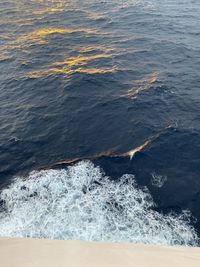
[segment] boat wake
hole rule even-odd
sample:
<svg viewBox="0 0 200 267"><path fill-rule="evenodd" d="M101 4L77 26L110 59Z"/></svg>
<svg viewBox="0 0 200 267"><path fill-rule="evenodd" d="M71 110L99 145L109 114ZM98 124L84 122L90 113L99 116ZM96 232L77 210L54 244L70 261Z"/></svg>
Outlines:
<svg viewBox="0 0 200 267"><path fill-rule="evenodd" d="M194 229L190 224L190 216L187 211L179 215L172 214L164 215L153 210L154 204L152 197L146 188L139 188L136 183L133 175L123 175L118 181L114 181L109 177L106 176L100 168L95 166L91 161L81 161L74 166L70 166L66 169L56 170L47 170L32 172L26 179L18 178L9 187L1 192L0 199L2 206L2 211L0 214L0 236L17 237L29 237L42 238L104 241L172 245L189 245L194 246L198 245L198 239Z"/></svg>

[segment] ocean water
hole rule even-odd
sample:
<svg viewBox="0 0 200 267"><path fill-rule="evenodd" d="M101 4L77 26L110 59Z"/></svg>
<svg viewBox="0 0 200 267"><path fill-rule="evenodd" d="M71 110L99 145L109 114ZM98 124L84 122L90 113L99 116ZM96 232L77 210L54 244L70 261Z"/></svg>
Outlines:
<svg viewBox="0 0 200 267"><path fill-rule="evenodd" d="M197 246L200 233L200 113L200 4L199 0L106 0L102 1L90 0L81 1L63 0L0 0L0 200L0 236L19 236L125 242Z"/></svg>
<svg viewBox="0 0 200 267"><path fill-rule="evenodd" d="M37 172L32 172L28 178L23 181L20 176L12 185L9 189L5 189L0 196L4 204L4 212L0 213L0 236L29 237L60 239L107 241L118 242L127 242L151 244L174 245L198 245L198 237L193 228L189 225L190 215L187 211L178 216L174 214L163 215L157 212L152 210L154 203L150 194L147 188L138 188L133 175L123 175L118 182L112 181L102 173L99 167L95 167L91 161L81 161L77 165L69 167L67 170L49 170Z"/></svg>

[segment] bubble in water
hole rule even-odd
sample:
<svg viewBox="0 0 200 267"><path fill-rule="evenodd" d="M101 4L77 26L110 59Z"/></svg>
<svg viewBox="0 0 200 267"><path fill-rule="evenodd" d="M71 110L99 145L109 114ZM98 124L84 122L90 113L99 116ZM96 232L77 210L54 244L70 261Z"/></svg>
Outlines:
<svg viewBox="0 0 200 267"><path fill-rule="evenodd" d="M163 175L160 175L154 172L154 173L151 174L151 182L153 186L160 188L164 185L167 180L167 176Z"/></svg>

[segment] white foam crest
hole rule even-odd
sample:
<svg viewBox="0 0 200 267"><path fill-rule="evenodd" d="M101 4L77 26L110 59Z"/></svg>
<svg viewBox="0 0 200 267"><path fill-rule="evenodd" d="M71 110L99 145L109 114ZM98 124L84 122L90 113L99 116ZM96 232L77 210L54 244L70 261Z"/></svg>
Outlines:
<svg viewBox="0 0 200 267"><path fill-rule="evenodd" d="M4 205L5 211L0 213L0 236L19 237L28 237L62 239L74 239L119 242L127 242L152 244L175 245L197 245L197 236L194 230L189 224L189 217L185 212L181 216L169 215L163 215L151 209L154 205L153 201L151 196L146 188L138 188L133 175L123 175L119 181L113 181L104 175L101 171L99 167L95 167L91 161L81 161L77 165L69 167L67 170L45 170L31 173L27 179L17 178L9 188L3 190L0 197Z"/></svg>

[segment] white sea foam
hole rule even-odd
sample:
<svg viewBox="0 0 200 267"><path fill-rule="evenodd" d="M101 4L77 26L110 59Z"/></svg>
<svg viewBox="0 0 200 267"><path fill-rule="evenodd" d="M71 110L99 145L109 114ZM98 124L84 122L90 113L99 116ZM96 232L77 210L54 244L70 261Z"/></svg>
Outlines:
<svg viewBox="0 0 200 267"><path fill-rule="evenodd" d="M173 245L177 244L190 245L197 245L197 237L195 231L189 224L189 216L185 213L180 216L170 215L163 215L151 209L154 205L151 195L146 188L138 188L133 175L123 175L120 180L116 182L111 180L103 174L99 167L95 167L90 161L81 161L77 165L70 167L66 170L48 170L32 172L27 179L17 178L9 188L3 190L0 197L4 204L5 211L0 213L0 236L23 237L40 237L56 239L75 239L103 241L163 244Z"/></svg>
<svg viewBox="0 0 200 267"><path fill-rule="evenodd" d="M152 185L159 188L163 186L167 180L167 176L163 175L160 175L154 172L154 173L151 174L151 181Z"/></svg>

